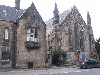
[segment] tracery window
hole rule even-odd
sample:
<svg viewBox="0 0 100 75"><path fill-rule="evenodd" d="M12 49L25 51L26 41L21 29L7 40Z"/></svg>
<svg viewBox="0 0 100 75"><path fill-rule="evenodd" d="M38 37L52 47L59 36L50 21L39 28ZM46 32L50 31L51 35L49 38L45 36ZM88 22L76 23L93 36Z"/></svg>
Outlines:
<svg viewBox="0 0 100 75"><path fill-rule="evenodd" d="M84 37L84 33L81 29L80 34L80 48L84 47L83 46Z"/></svg>
<svg viewBox="0 0 100 75"><path fill-rule="evenodd" d="M69 38L68 37L69 43L70 48L72 45L72 32L70 28L68 28L68 32Z"/></svg>
<svg viewBox="0 0 100 75"><path fill-rule="evenodd" d="M72 45L72 31L69 27L68 29L68 33L69 37L68 36L69 46L69 50L73 50Z"/></svg>
<svg viewBox="0 0 100 75"><path fill-rule="evenodd" d="M77 49L79 45L79 41L78 32L78 26L76 22L74 26L74 31L75 43L75 48Z"/></svg>

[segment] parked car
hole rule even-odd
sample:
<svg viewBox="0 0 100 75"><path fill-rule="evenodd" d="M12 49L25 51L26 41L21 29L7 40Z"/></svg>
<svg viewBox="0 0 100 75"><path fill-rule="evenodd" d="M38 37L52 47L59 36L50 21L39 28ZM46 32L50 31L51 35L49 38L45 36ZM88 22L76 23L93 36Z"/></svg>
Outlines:
<svg viewBox="0 0 100 75"><path fill-rule="evenodd" d="M77 65L78 67L83 68L89 68L100 67L100 61L98 61L95 59L89 58L91 59L86 59L86 60L82 62L78 62Z"/></svg>

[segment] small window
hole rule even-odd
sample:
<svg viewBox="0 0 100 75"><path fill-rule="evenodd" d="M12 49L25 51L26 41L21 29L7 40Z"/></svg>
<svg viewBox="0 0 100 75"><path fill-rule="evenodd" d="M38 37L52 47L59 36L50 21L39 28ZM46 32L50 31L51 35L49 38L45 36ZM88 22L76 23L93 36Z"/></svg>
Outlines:
<svg viewBox="0 0 100 75"><path fill-rule="evenodd" d="M2 62L6 62L10 60L10 48L5 46L2 46L1 50L2 48Z"/></svg>
<svg viewBox="0 0 100 75"><path fill-rule="evenodd" d="M38 38L37 29L32 28L30 29L26 29L27 41L32 41L37 42L38 40Z"/></svg>
<svg viewBox="0 0 100 75"><path fill-rule="evenodd" d="M8 39L8 28L5 28L5 39Z"/></svg>

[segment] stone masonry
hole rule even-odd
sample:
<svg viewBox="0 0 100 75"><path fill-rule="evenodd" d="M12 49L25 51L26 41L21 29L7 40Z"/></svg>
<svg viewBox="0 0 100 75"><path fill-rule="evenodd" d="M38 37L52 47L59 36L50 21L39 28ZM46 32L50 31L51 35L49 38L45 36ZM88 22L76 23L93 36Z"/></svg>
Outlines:
<svg viewBox="0 0 100 75"><path fill-rule="evenodd" d="M66 57L67 57L69 62L71 63L72 62L82 61L86 58L95 58L96 54L95 49L95 45L94 41L95 43L93 32L91 25L91 18L88 11L87 16L87 24L86 24L81 15L76 7L77 6L74 6L69 10L64 11L62 14L59 14L57 7L57 5L55 5L55 7L54 11L56 11L55 13L53 12L54 13L54 17L52 19L48 19L50 20L46 22L47 26L47 36L50 36L48 37L52 39L48 39L48 41L51 41L47 44L49 48L50 45L53 49L51 50L63 49L66 53ZM59 18L59 22L58 20ZM56 24L55 22L56 20ZM60 17L57 17L58 16ZM50 27L52 28L49 28Z"/></svg>
<svg viewBox="0 0 100 75"><path fill-rule="evenodd" d="M0 66L4 67L19 68L32 68L45 67L45 63L47 55L46 40L46 25L41 16L37 10L33 2L30 7L26 9L20 9L20 0L15 0L15 7L6 6L4 5L0 5Z"/></svg>

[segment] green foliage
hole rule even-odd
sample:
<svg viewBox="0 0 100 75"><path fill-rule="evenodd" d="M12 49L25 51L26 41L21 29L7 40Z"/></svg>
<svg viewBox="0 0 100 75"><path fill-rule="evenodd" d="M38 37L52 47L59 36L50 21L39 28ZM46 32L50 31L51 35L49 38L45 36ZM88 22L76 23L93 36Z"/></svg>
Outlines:
<svg viewBox="0 0 100 75"><path fill-rule="evenodd" d="M96 51L97 49L97 54L99 54L100 52L100 37L97 41L96 39L95 45Z"/></svg>
<svg viewBox="0 0 100 75"><path fill-rule="evenodd" d="M100 58L100 53L98 55Z"/></svg>
<svg viewBox="0 0 100 75"><path fill-rule="evenodd" d="M61 49L59 50L57 50L53 51L52 58L52 64L55 65L59 66L63 65L66 61L66 52Z"/></svg>
<svg viewBox="0 0 100 75"><path fill-rule="evenodd" d="M98 39L97 39L95 43L95 47L97 51L97 53L99 57L100 60L100 38Z"/></svg>

